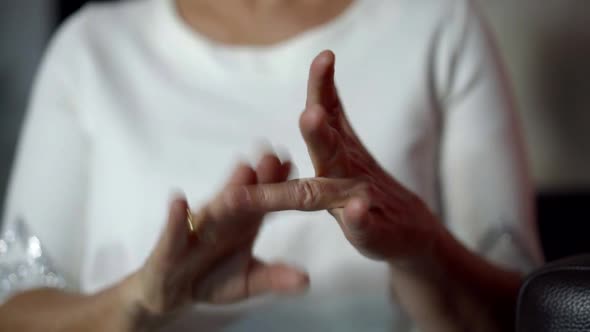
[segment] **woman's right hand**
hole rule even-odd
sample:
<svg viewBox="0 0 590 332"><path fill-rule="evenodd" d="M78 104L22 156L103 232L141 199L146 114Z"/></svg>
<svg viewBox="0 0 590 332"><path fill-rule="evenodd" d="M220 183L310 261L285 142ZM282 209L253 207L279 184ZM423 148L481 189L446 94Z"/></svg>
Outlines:
<svg viewBox="0 0 590 332"><path fill-rule="evenodd" d="M202 303L219 304L232 303L265 293L295 293L305 290L309 282L306 274L295 268L282 264L270 264L259 261L252 254L252 247L265 212L269 211L266 204L260 204L260 209L256 208L257 202L251 201L246 211L243 204L233 202L236 189L248 185L275 183L286 181L290 171L290 162L283 163L275 155L267 154L261 160L255 170L246 165L238 165L222 192L201 209L192 215L195 231L191 232L187 221L189 208L185 198L177 198L171 203L167 225L155 249L142 268L131 277L136 301L151 316L162 316L176 311L192 303Z"/></svg>

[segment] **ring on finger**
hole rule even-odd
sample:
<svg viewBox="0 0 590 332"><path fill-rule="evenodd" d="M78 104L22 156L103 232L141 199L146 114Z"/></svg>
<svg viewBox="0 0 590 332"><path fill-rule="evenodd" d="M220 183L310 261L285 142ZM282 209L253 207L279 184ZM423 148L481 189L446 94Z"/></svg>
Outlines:
<svg viewBox="0 0 590 332"><path fill-rule="evenodd" d="M186 221L190 234L196 235L199 238L204 238L206 242L212 243L216 243L216 238L212 231L203 231L202 222L197 221L194 217L193 213L191 212L190 208L187 208L187 217ZM202 219L201 217L196 219ZM198 234L203 233L205 234Z"/></svg>

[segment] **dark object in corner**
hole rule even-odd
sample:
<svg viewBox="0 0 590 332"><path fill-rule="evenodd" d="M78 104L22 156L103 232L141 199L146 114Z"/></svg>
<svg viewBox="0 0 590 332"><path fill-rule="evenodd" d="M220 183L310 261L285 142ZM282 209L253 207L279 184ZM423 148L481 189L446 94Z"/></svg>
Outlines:
<svg viewBox="0 0 590 332"><path fill-rule="evenodd" d="M590 331L590 255L581 255L554 262L543 267L528 277L521 288L518 301L516 320L516 332L575 332Z"/></svg>
<svg viewBox="0 0 590 332"><path fill-rule="evenodd" d="M537 212L539 231L547 263L548 262L563 258L586 253L590 253L590 242L587 237L590 233L590 191L586 189L581 190L576 190L549 192L540 192L537 196Z"/></svg>

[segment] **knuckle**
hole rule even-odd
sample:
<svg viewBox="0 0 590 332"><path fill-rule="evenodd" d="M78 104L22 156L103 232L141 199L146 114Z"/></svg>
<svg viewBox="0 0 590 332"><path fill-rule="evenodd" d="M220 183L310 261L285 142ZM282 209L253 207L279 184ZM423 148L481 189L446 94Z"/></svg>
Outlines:
<svg viewBox="0 0 590 332"><path fill-rule="evenodd" d="M301 181L297 187L297 191L296 195L299 205L303 208L309 207L314 205L318 202L319 196L319 187L317 182L313 181Z"/></svg>

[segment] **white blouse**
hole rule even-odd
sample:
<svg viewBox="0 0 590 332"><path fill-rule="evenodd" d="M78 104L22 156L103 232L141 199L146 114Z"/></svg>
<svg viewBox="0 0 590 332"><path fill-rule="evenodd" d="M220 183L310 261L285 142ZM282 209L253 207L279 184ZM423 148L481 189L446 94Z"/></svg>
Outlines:
<svg viewBox="0 0 590 332"><path fill-rule="evenodd" d="M217 191L239 157L255 159L261 140L287 151L297 166L301 177L313 176L313 170L298 128L298 118L304 105L308 67L315 54L326 48L337 53L337 84L351 122L370 151L389 173L424 199L462 242L497 262L517 268L541 259L536 238L530 188L518 125L503 69L476 7L469 0L356 0L339 18L268 48L220 45L189 29L180 19L171 0L134 1L86 6L63 25L52 41L38 75L14 167L4 219L7 226L22 217L71 286L92 293L109 286L140 267L153 248L163 226L170 194L178 189L184 190L195 208ZM220 308L196 307L166 329L172 331L195 327L208 331L391 331L408 331L411 325L388 295L388 267L360 256L347 242L335 221L326 213L281 212L268 216L254 250L263 259L284 261L304 267L311 275L310 293L296 298L267 297L236 306Z"/></svg>

